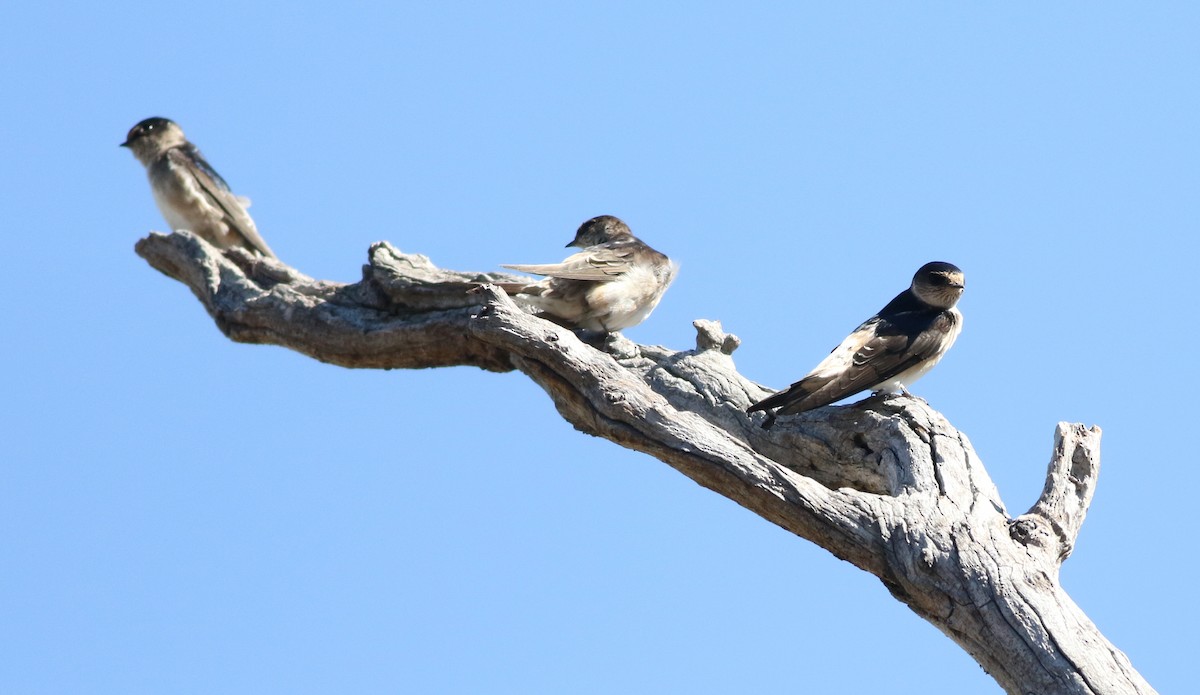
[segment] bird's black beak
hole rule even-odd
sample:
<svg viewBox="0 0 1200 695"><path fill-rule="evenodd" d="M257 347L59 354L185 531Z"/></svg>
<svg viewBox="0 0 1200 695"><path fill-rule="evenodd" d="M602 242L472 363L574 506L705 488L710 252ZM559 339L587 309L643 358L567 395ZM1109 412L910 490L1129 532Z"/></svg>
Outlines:
<svg viewBox="0 0 1200 695"><path fill-rule="evenodd" d="M125 142L119 144L119 147L129 147L130 145L129 141L125 141Z"/></svg>
<svg viewBox="0 0 1200 695"><path fill-rule="evenodd" d="M576 245L576 240L572 240L565 245L565 248L569 248Z"/></svg>

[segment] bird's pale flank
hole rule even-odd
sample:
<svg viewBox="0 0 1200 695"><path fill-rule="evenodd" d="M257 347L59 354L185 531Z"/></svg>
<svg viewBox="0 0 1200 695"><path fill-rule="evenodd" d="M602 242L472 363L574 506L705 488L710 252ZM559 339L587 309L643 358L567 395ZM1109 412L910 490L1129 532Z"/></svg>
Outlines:
<svg viewBox="0 0 1200 695"><path fill-rule="evenodd" d="M127 147L146 168L155 202L172 230L188 230L221 248L239 246L272 258L274 254L260 235L247 210L249 200L234 195L224 180L207 162L196 147L186 139L180 127L169 119L154 117L141 121L130 130L122 147Z"/></svg>
<svg viewBox="0 0 1200 695"><path fill-rule="evenodd" d="M650 247L633 235L628 226L615 216L603 215L584 222L568 245L584 249L559 263L534 265L507 265L503 267L547 277L540 281L526 284L506 283L501 286L517 299L540 310L559 323L597 333L615 332L638 324L650 315L675 277L677 267L668 257Z"/></svg>
<svg viewBox="0 0 1200 695"><path fill-rule="evenodd" d="M951 263L933 262L920 267L909 288L898 295L874 316L864 322L806 376L787 389L748 407L749 412L779 408L769 415L762 427L771 428L777 416L798 413L829 404L868 389L877 392L907 392L906 388L931 369L954 343L962 328L962 315L955 306L963 292L965 285L963 272Z"/></svg>

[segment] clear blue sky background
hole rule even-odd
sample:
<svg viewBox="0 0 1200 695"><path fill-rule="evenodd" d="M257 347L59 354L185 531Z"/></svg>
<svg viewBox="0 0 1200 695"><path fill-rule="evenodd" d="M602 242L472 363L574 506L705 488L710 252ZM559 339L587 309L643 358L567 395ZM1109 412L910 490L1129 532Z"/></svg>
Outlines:
<svg viewBox="0 0 1200 695"><path fill-rule="evenodd" d="M798 378L930 260L950 260L966 270L965 332L945 361L914 389L970 437L1014 515L1038 497L1057 420L1098 424L1105 429L1099 492L1061 580L1072 597L1162 693L1194 690L1195 469L1196 287L1200 12L1193 3L1019 3L981 9L956 3L765 4L635 3L454 4L382 9L357 4L112 3L0 8L5 294L0 542L0 693L727 693L731 692L992 693L1000 690L963 651L891 598L878 581L682 477L654 459L575 432L528 379L463 368L413 372L344 371L275 347L235 345L222 336L188 290L151 269L131 251L136 239L162 226L141 168L118 144L136 121L156 114L176 119L238 193L251 197L259 228L282 258L312 276L355 282L370 242L385 239L456 270L558 260L580 221L614 213L683 268L654 317L626 334L637 341L690 349L693 318L719 319L745 342L734 358L744 375L778 388Z"/></svg>

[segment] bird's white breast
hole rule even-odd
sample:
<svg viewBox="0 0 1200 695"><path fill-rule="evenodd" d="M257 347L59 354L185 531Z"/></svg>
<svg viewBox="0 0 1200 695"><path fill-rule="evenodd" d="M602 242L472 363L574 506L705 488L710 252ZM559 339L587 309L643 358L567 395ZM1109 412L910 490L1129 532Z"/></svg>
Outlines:
<svg viewBox="0 0 1200 695"><path fill-rule="evenodd" d="M595 327L608 331L617 331L637 325L646 319L656 307L675 275L677 268L673 262L666 278L656 275L652 266L645 264L634 265L627 273L612 282L600 283L588 292L587 301L595 320L604 325Z"/></svg>
<svg viewBox="0 0 1200 695"><path fill-rule="evenodd" d="M149 172L153 196L157 206L170 227L174 230L186 229L202 235L206 233L225 233L225 226L221 224L224 212L212 202L189 173L181 170L177 164L164 157L163 166L157 166ZM214 229L218 224L220 229Z"/></svg>

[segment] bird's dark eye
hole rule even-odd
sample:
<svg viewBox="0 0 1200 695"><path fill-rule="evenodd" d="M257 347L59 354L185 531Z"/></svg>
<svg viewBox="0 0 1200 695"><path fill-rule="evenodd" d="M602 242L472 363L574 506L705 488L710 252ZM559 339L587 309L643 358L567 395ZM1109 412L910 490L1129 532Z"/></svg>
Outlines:
<svg viewBox="0 0 1200 695"><path fill-rule="evenodd" d="M943 275L935 275L930 278L931 284L936 285L944 285L948 284L948 278Z"/></svg>

